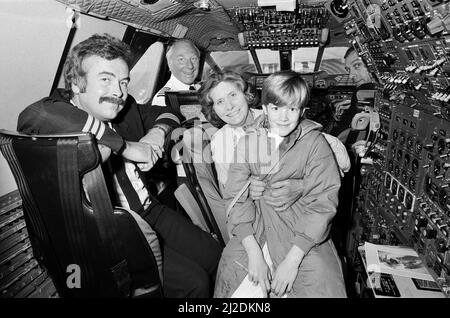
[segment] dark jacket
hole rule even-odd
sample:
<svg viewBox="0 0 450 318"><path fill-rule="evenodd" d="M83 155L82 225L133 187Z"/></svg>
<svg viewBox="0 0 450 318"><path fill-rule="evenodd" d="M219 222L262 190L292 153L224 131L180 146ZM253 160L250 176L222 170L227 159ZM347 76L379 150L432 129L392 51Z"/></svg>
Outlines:
<svg viewBox="0 0 450 318"><path fill-rule="evenodd" d="M129 95L123 109L119 114L112 122L116 132L110 128L104 123L93 117L84 111L76 107L65 97L64 90L58 88L48 97L42 99L30 105L21 112L18 119L17 130L20 132L30 134L48 134L71 133L90 132L96 137L99 143L108 146L115 152L119 152L123 148L124 140L137 141L146 134L147 131L157 123L166 124L174 128L180 125L180 115L176 113L167 107L147 106L137 104L133 97Z"/></svg>

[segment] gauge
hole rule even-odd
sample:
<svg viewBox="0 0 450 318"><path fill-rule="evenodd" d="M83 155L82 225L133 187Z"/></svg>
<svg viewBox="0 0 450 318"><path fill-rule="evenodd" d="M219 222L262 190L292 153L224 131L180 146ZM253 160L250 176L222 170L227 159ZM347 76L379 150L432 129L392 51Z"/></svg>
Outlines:
<svg viewBox="0 0 450 318"><path fill-rule="evenodd" d="M409 187L411 191L414 191L415 190L416 182L415 177L410 177L408 184Z"/></svg>
<svg viewBox="0 0 450 318"><path fill-rule="evenodd" d="M420 154L423 148L423 146L420 142L416 142L416 148L415 146L416 153Z"/></svg>
<svg viewBox="0 0 450 318"><path fill-rule="evenodd" d="M398 165L396 165L394 169L394 173L395 177L396 177L398 178L400 174L400 169Z"/></svg>
<svg viewBox="0 0 450 318"><path fill-rule="evenodd" d="M407 168L409 166L411 159L410 155L407 153L406 153L404 157L404 164Z"/></svg>
<svg viewBox="0 0 450 318"><path fill-rule="evenodd" d="M412 171L416 173L418 171L419 163L417 159L413 159L412 163L411 164Z"/></svg>

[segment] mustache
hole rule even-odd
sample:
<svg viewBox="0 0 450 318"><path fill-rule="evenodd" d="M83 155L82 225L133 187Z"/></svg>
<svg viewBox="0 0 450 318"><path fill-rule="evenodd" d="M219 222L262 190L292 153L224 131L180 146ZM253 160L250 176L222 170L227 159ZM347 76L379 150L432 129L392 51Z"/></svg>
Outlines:
<svg viewBox="0 0 450 318"><path fill-rule="evenodd" d="M125 101L123 99L109 96L104 96L99 98L99 103L107 102L119 105L119 106L123 106L125 103Z"/></svg>

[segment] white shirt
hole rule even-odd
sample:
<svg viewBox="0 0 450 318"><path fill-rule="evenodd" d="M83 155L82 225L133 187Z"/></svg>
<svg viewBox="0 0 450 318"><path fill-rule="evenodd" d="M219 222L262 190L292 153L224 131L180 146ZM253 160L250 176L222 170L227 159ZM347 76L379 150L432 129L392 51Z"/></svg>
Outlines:
<svg viewBox="0 0 450 318"><path fill-rule="evenodd" d="M212 157L216 169L218 181L224 186L226 182L229 168L231 163L235 163L237 159L235 151L237 145L239 141L245 134L243 127L233 127L228 124L226 124L213 135L211 139L211 147ZM257 109L250 109L254 119L257 118L264 111Z"/></svg>
<svg viewBox="0 0 450 318"><path fill-rule="evenodd" d="M161 106L167 106L165 100L165 92L170 90L171 91L184 91L189 90L190 85L194 85L198 90L198 84L193 84L189 85L184 83L179 80L172 74L170 78L163 88L160 89L154 97L152 101L152 105Z"/></svg>

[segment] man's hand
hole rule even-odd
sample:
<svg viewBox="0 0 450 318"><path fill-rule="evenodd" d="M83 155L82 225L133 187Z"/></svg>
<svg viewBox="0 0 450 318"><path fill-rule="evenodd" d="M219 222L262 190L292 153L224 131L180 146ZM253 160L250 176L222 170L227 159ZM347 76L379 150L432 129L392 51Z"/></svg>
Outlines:
<svg viewBox="0 0 450 318"><path fill-rule="evenodd" d="M98 148L100 152L102 160L102 162L105 162L109 157L111 153L111 148L110 148L107 146L100 144L98 144Z"/></svg>
<svg viewBox="0 0 450 318"><path fill-rule="evenodd" d="M351 104L351 100L345 100L343 101L337 102L334 106L335 110L334 111L333 116L336 121L340 121L342 116L346 110L350 108Z"/></svg>
<svg viewBox="0 0 450 318"><path fill-rule="evenodd" d="M154 128L150 129L148 133L143 137L140 140L140 142L150 144L153 149L158 155L160 157L162 157L162 153L164 152L165 134L163 129L154 127Z"/></svg>
<svg viewBox="0 0 450 318"><path fill-rule="evenodd" d="M157 152L153 150L152 146L146 143L138 142L134 142L126 141L126 146L123 152L123 157L131 161L136 162L139 168L143 171L147 171L151 169L160 157Z"/></svg>
<svg viewBox="0 0 450 318"><path fill-rule="evenodd" d="M265 202L273 207L276 212L282 212L289 208L290 206L302 196L303 192L303 179L286 179L288 180L279 181L272 184L267 189L264 195Z"/></svg>
<svg viewBox="0 0 450 318"><path fill-rule="evenodd" d="M371 142L367 142L364 140L359 140L352 145L352 149L356 155L360 157L364 157L366 153L369 146L370 146Z"/></svg>

